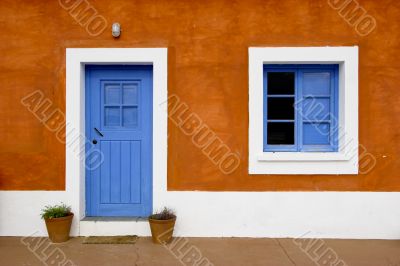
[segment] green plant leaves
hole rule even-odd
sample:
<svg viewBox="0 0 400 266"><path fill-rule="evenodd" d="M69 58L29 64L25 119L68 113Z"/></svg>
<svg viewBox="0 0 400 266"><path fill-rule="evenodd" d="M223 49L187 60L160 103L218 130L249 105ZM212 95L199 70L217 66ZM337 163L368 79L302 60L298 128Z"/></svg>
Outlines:
<svg viewBox="0 0 400 266"><path fill-rule="evenodd" d="M51 206L49 205L45 206L41 214L42 219L47 219L58 218L67 216L71 215L71 207L63 203L60 204Z"/></svg>

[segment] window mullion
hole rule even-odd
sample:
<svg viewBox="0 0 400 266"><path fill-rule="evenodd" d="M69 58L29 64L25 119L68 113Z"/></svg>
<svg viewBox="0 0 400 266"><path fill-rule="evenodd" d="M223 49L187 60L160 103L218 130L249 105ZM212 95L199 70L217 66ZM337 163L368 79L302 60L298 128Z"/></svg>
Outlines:
<svg viewBox="0 0 400 266"><path fill-rule="evenodd" d="M302 108L303 103L302 82L302 71L298 69L296 71L296 83L295 81L296 87L296 97L295 102L296 102L295 106L297 107L295 108L296 114L296 137L297 135L296 141L297 147L297 151L302 151L303 142L302 144L303 136L303 129L302 125L303 121Z"/></svg>

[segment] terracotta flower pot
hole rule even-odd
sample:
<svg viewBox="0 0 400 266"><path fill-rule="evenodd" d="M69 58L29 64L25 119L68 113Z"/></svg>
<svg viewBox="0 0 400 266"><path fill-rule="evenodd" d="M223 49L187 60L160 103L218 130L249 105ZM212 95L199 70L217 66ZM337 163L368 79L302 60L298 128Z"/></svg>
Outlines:
<svg viewBox="0 0 400 266"><path fill-rule="evenodd" d="M70 236L69 236L71 225L74 215L72 214L67 216L58 218L46 219L45 220L46 226L50 240L54 243L60 243L69 240Z"/></svg>
<svg viewBox="0 0 400 266"><path fill-rule="evenodd" d="M165 244L171 242L175 223L176 219L176 217L173 218L168 220L161 220L153 219L149 218L149 222L151 230L153 243L160 244Z"/></svg>

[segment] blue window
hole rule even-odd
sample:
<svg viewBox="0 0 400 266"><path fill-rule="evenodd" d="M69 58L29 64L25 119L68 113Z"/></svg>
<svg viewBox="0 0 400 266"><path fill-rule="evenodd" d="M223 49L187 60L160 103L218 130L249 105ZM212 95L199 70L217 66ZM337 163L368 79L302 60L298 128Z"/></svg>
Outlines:
<svg viewBox="0 0 400 266"><path fill-rule="evenodd" d="M264 152L282 151L293 152L333 152L338 151L338 65L264 65Z"/></svg>

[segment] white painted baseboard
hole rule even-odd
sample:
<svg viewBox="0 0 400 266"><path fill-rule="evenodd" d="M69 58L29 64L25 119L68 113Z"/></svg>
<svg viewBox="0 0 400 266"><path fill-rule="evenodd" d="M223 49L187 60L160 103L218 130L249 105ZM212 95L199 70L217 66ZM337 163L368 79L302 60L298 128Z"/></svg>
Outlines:
<svg viewBox="0 0 400 266"><path fill-rule="evenodd" d="M175 236L218 237L297 237L301 236L321 238L382 239L400 239L400 209L397 205L400 201L400 193L378 192L166 192L163 196L164 203L176 210L178 215ZM40 191L34 192L10 191L0 191L0 236L24 236L39 232L34 235L46 235L46 230L44 224L39 215L41 209L44 205L61 202L69 203L66 192L61 191L57 192ZM136 234L142 236L149 236L150 232L147 222L143 221L100 222L86 221L79 221L75 216L72 228L72 235L103 235Z"/></svg>

